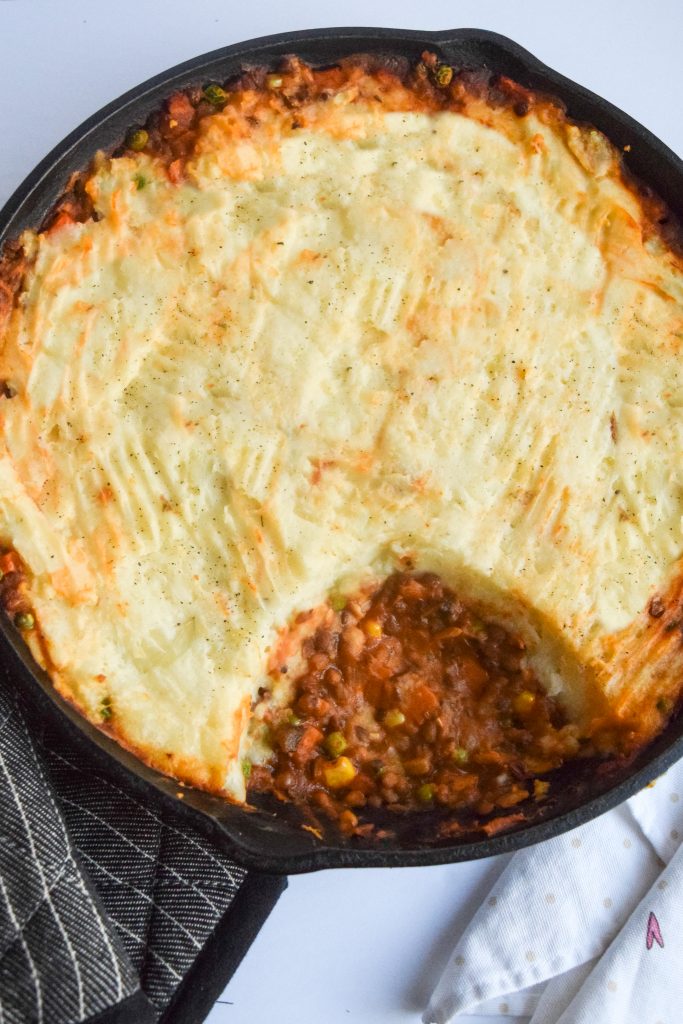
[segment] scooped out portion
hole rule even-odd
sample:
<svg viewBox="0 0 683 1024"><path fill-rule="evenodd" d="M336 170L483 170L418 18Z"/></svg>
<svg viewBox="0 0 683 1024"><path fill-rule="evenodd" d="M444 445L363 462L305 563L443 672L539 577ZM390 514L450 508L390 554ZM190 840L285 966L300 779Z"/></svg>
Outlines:
<svg viewBox="0 0 683 1024"><path fill-rule="evenodd" d="M568 721L559 701L548 695L526 661L524 641L474 613L433 573L395 573L372 593L330 609L315 632L302 645L303 669L292 682L290 703L266 708L263 716L273 754L268 761L249 770L249 793L269 791L283 799L321 811L349 834L374 828L362 820L367 809L406 811L436 807L470 810L481 816L545 795L549 784L542 777L570 758L605 752L606 743L618 748L618 735L581 736L579 726Z"/></svg>

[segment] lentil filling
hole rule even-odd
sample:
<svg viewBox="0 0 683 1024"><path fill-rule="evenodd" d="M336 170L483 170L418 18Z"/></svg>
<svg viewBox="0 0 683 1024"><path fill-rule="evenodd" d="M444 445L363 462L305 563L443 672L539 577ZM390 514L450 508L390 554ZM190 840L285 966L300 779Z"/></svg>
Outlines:
<svg viewBox="0 0 683 1024"><path fill-rule="evenodd" d="M283 799L318 810L336 820L344 832L357 832L364 809L377 808L405 811L438 806L481 814L515 806L529 797L542 798L549 785L537 778L579 751L578 727L567 723L557 702L547 694L525 661L525 644L498 625L480 620L436 575L395 573L366 601L348 601L340 612L330 611L317 631L303 643L304 670L292 682L292 699L288 708L268 703L265 718L274 752L268 763L253 766L248 777L250 793L269 791Z"/></svg>

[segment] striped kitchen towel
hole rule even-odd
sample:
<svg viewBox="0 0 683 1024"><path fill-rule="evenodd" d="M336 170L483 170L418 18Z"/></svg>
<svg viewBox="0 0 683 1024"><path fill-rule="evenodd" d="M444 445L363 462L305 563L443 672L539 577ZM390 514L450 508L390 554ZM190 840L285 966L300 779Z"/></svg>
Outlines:
<svg viewBox="0 0 683 1024"><path fill-rule="evenodd" d="M117 783L23 705L5 668L0 674L0 1023L5 1024L197 1024L204 1018L284 887L284 879L246 872L198 832L172 819L170 812L149 806Z"/></svg>

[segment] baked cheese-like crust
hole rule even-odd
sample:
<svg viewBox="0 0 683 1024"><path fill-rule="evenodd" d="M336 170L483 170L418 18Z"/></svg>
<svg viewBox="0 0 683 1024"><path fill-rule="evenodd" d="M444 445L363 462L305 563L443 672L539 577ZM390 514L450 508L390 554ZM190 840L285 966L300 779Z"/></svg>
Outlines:
<svg viewBox="0 0 683 1024"><path fill-rule="evenodd" d="M462 597L522 634L539 677L586 729L611 718L634 722L634 742L645 742L662 724L656 701L677 696L682 665L678 616L683 513L682 269L680 259L653 228L647 205L621 173L618 155L598 132L571 124L552 103L528 99L521 111L464 88L439 110L417 101L409 84L358 69L325 93L291 105L247 87L202 122L180 174L154 153L100 156L86 186L97 217L23 236L29 266L16 306L4 328L0 374L18 393L0 402L0 535L25 564L27 597L41 629L28 637L61 693L149 762L193 784L244 797L240 762L250 743L247 725L259 687L267 684L280 633L298 614L408 564L438 572Z"/></svg>

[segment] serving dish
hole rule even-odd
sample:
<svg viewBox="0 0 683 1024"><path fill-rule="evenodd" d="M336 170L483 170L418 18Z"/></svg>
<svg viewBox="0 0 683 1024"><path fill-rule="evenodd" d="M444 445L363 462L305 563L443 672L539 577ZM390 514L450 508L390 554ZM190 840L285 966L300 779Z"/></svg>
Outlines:
<svg viewBox="0 0 683 1024"><path fill-rule="evenodd" d="M630 147L629 166L642 178L651 183L675 211L674 184L681 165L671 153L627 117L544 68L512 43L489 34L472 31L430 34L361 30L303 33L233 47L176 69L127 95L78 130L42 164L8 204L2 231L7 238L40 221L58 196L71 172L83 166L96 149L113 147L130 124L143 122L148 114L170 90L213 79L221 81L235 73L242 62L272 65L280 56L292 51L314 64L328 64L345 55L366 51L402 55L416 59L426 46L455 67L486 67L514 78L522 84L557 95L567 103L570 116L598 125L618 147ZM675 720L621 778L609 772L594 780L573 768L559 798L549 802L539 822L484 841L474 836L459 837L458 843L426 844L425 830L408 823L392 847L365 847L326 842L298 828L296 822L238 808L190 790L180 791L177 784L144 768L92 728L63 706L71 725L102 750L111 752L119 765L134 769L137 778L152 783L158 791L174 798L186 812L208 815L204 823L234 843L242 860L273 870L304 870L321 866L380 863L425 863L481 856L529 843L589 817L632 792L676 756L678 733ZM6 636L23 663L25 681L54 705L61 705L48 681L32 665L30 657L11 633Z"/></svg>

